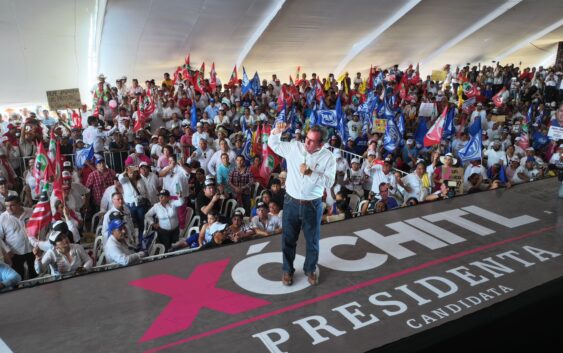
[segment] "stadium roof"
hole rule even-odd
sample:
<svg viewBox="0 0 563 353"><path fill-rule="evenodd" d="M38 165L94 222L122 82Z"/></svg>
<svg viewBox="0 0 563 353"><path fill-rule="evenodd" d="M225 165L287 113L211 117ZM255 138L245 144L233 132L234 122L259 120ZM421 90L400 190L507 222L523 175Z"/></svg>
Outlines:
<svg viewBox="0 0 563 353"><path fill-rule="evenodd" d="M119 0L1 0L0 17L2 52L0 56L0 105L46 102L46 90L81 88L82 102L90 102L89 90L99 73L105 73L111 83L123 75L143 81L152 78L161 80L163 71L173 72L189 52L192 65L198 66L205 61L207 73L213 61L220 78L226 83L235 63L239 68L239 78L244 65L249 76L258 71L261 77L269 79L274 72L285 82L301 66L303 72L320 74L323 78L330 72L338 74L344 71L367 73L371 64L385 67L398 64L402 67L420 62L422 72L427 73L446 64L492 64L492 60L529 66L554 64L558 41L563 41L563 2L555 0L348 0Z"/></svg>

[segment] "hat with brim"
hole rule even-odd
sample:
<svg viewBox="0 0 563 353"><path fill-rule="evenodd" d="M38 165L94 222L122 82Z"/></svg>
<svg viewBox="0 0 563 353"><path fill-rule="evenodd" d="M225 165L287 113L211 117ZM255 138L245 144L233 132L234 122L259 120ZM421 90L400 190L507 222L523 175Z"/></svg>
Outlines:
<svg viewBox="0 0 563 353"><path fill-rule="evenodd" d="M126 223L121 219L115 219L111 221L108 226L108 231L110 235L112 234L114 230L122 228Z"/></svg>
<svg viewBox="0 0 563 353"><path fill-rule="evenodd" d="M452 158L453 162L452 163L453 165L457 164L457 160L453 155L452 153L447 153L446 155L442 156L440 156L440 162L445 165L446 157L448 157Z"/></svg>
<svg viewBox="0 0 563 353"><path fill-rule="evenodd" d="M160 196L165 196L169 197L170 196L170 192L168 190L164 189L163 189L157 194Z"/></svg>

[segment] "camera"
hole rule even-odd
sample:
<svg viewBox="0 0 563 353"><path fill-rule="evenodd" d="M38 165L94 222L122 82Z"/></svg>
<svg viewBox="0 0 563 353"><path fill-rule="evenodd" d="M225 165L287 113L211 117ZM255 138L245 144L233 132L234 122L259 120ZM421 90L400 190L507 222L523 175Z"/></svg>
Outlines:
<svg viewBox="0 0 563 353"><path fill-rule="evenodd" d="M450 198L452 198L456 196L456 192L455 190L458 182L449 180L445 182L448 187L447 197Z"/></svg>

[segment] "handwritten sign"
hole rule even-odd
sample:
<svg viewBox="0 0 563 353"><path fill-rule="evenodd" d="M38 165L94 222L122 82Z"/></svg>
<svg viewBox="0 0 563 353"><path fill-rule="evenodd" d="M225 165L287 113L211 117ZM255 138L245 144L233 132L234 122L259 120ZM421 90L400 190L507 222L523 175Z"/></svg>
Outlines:
<svg viewBox="0 0 563 353"><path fill-rule="evenodd" d="M492 115L491 121L499 123L504 123L506 120L506 115Z"/></svg>
<svg viewBox="0 0 563 353"><path fill-rule="evenodd" d="M386 119L374 119L373 132L380 133L385 133L386 129L387 121Z"/></svg>
<svg viewBox="0 0 563 353"><path fill-rule="evenodd" d="M50 110L55 110L71 108L80 108L81 104L80 93L78 88L73 88L75 89L70 89L50 91L46 91L49 106Z"/></svg>
<svg viewBox="0 0 563 353"><path fill-rule="evenodd" d="M563 127L559 127L551 126L548 132L548 137L549 137L554 140L558 140L563 139Z"/></svg>
<svg viewBox="0 0 563 353"><path fill-rule="evenodd" d="M433 114L435 110L435 103L421 103L419 110L419 116L429 117L433 116Z"/></svg>
<svg viewBox="0 0 563 353"><path fill-rule="evenodd" d="M447 178L443 177L445 179L456 182L456 186L455 189L456 195L460 195L463 194L464 170L463 168L448 168L447 174L450 176ZM442 175L446 175L445 172L446 172L444 167L442 167Z"/></svg>
<svg viewBox="0 0 563 353"><path fill-rule="evenodd" d="M431 79L434 81L444 81L446 78L447 72L442 70L433 70L431 75Z"/></svg>

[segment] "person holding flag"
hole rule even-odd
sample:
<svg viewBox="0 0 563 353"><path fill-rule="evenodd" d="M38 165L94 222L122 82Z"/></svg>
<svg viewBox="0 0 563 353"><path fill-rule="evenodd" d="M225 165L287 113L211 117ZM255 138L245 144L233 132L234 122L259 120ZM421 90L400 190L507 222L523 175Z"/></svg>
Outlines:
<svg viewBox="0 0 563 353"><path fill-rule="evenodd" d="M316 125L310 128L304 143L296 141L288 142L281 142L281 136L289 127L287 123L279 122L272 131L268 139L268 145L276 154L286 159L287 165L286 195L283 208L282 229L283 233L282 238L283 267L282 283L287 286L292 285L295 270L294 265L297 241L302 228L306 239L306 255L303 269L310 285L318 284L319 274L317 270L317 265L319 254L320 227L322 214L322 197L325 189L330 189L334 183L336 172L336 161L332 153L322 146L327 138L327 132L323 127Z"/></svg>

